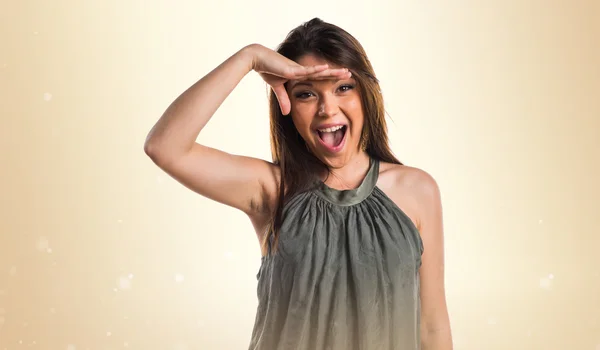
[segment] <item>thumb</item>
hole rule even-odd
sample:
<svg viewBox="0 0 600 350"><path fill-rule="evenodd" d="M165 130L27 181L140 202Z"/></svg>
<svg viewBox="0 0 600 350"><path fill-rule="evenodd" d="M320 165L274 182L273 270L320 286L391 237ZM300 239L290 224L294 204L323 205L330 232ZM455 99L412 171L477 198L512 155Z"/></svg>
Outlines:
<svg viewBox="0 0 600 350"><path fill-rule="evenodd" d="M287 115L290 113L291 109L291 104L289 98L289 97L285 88L284 85L279 85L272 88L276 96L280 106L283 115Z"/></svg>

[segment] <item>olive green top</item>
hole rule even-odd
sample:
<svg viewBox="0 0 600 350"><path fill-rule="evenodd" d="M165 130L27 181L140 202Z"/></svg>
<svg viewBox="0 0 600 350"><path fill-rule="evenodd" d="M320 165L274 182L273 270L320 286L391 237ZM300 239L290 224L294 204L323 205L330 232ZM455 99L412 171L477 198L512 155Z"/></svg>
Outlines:
<svg viewBox="0 0 600 350"><path fill-rule="evenodd" d="M367 174L358 188L349 190L336 190L321 182L311 190L297 195L285 205L278 249L264 256L258 274L258 307L249 350L420 350L420 299L419 270L423 248L420 234L409 217L381 190L376 186L379 173L379 160L372 159Z"/></svg>

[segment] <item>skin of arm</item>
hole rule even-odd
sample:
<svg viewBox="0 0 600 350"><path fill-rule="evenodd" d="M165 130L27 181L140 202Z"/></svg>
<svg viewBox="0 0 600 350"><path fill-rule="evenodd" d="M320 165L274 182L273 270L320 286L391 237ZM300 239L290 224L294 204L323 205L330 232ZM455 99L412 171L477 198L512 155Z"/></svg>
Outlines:
<svg viewBox="0 0 600 350"><path fill-rule="evenodd" d="M276 196L278 177L278 168L271 163L260 159L232 154L197 143L196 138L220 106L238 84L254 67L257 43L242 48L178 96L169 106L147 135L143 150L155 164L181 184L205 197L240 210L248 215L260 239L270 214L270 207Z"/></svg>
<svg viewBox="0 0 600 350"><path fill-rule="evenodd" d="M445 294L443 214L439 187L433 177L424 171L416 171L414 175L416 181L413 189L418 202L417 226L420 232L424 247L420 271L421 301L421 344L423 350L453 350L451 329Z"/></svg>
<svg viewBox="0 0 600 350"><path fill-rule="evenodd" d="M289 102L283 83L290 79L325 79L346 74L343 69L330 69L326 66L302 66L259 44L252 44L242 48L178 96L169 106L147 135L144 145L144 150L151 160L174 179L195 192L207 198L240 210L248 215L254 227L260 241L271 216L276 199L279 180L279 168L270 162L255 158L231 154L197 143L196 139L207 123L221 105L243 78L251 71L256 70L269 86L273 88L281 102L282 108L289 110Z"/></svg>
<svg viewBox="0 0 600 350"><path fill-rule="evenodd" d="M381 168L380 176L377 186L387 194L392 200L411 220L419 232L424 247L419 274L421 309L421 349L426 350L453 350L449 317L446 302L444 282L444 254L442 209L440 192L437 184L433 177L421 169L405 165L385 163Z"/></svg>

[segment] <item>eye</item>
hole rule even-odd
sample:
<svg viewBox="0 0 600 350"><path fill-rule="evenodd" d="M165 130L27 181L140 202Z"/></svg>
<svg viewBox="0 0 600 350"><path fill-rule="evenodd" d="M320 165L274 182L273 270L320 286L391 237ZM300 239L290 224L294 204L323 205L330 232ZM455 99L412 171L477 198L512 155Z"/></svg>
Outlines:
<svg viewBox="0 0 600 350"><path fill-rule="evenodd" d="M354 89L354 85L350 84L343 84L345 85L341 85L339 88L342 92L346 92L350 90Z"/></svg>
<svg viewBox="0 0 600 350"><path fill-rule="evenodd" d="M306 91L304 92L302 92L295 94L295 97L298 99L306 99L314 95L310 92Z"/></svg>

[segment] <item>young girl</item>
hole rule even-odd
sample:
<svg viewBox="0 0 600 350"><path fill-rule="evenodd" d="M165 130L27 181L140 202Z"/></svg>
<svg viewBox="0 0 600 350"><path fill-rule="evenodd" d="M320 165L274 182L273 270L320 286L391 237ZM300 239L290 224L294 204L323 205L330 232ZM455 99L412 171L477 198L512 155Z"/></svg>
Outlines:
<svg viewBox="0 0 600 350"><path fill-rule="evenodd" d="M244 47L184 92L169 107L150 132L145 143L145 151L158 166L185 186L206 197L243 211L250 218L260 242L263 256L258 278L259 304L249 349L262 350L290 349L377 350L453 349L445 296L442 213L439 190L434 179L425 171L404 165L396 159L389 147L382 95L372 67L360 43L343 29L316 18L292 30L276 51L257 44ZM196 143L199 133L228 95L249 71L257 71L272 89L269 102L273 163L230 154Z"/></svg>

